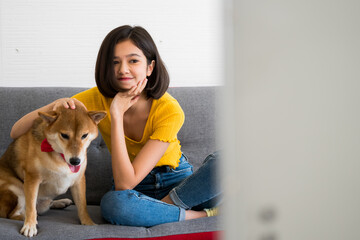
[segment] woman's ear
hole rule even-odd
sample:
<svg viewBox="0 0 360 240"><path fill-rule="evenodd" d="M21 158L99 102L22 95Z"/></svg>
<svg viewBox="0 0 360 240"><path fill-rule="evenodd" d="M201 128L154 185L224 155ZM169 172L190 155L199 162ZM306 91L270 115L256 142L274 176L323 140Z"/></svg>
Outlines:
<svg viewBox="0 0 360 240"><path fill-rule="evenodd" d="M153 70L155 66L155 62L153 59L149 65L148 64L147 71L147 77L149 77L152 73Z"/></svg>

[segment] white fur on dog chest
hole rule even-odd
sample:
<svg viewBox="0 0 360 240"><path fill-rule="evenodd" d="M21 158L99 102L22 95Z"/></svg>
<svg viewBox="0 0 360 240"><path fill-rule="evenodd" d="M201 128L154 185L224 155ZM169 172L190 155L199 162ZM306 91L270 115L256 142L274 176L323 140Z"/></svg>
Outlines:
<svg viewBox="0 0 360 240"><path fill-rule="evenodd" d="M46 196L51 196L55 197L62 194L66 193L67 190L74 184L76 180L79 176L79 174L55 174L53 173L47 180L47 181L42 182L39 187L39 197Z"/></svg>

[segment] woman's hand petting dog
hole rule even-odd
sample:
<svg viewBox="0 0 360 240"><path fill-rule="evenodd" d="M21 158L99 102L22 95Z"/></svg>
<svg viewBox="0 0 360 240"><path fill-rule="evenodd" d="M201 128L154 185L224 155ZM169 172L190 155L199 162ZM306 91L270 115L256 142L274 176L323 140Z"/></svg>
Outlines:
<svg viewBox="0 0 360 240"><path fill-rule="evenodd" d="M52 110L54 111L60 106L62 106L66 108L75 109L77 104L81 105L86 109L85 105L81 102L78 100L74 98L60 98L62 99L58 99L53 102L53 106Z"/></svg>

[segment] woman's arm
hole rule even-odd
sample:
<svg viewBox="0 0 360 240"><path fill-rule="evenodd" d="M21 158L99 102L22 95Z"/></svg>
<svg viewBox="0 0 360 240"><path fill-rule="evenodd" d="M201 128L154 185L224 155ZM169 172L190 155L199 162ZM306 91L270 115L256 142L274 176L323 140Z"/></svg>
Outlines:
<svg viewBox="0 0 360 240"><path fill-rule="evenodd" d="M19 137L28 131L31 127L35 119L39 116L38 113L39 111L46 112L52 110L52 104L49 104L45 106L35 110L27 114L18 120L13 126L10 133L10 137L13 139L15 139Z"/></svg>
<svg viewBox="0 0 360 240"><path fill-rule="evenodd" d="M112 151L111 156L114 181L116 190L121 190L132 189L141 182L161 158L166 151L169 145L169 143L156 140L149 140L144 146L132 162L130 160L125 141L124 124L124 116L125 112L139 100L139 97L147 83L146 78L135 86L131 88L128 92L119 92L114 98L110 107L111 123L111 147Z"/></svg>
<svg viewBox="0 0 360 240"><path fill-rule="evenodd" d="M39 116L37 112L46 112L54 110L60 105L62 105L66 108L76 109L75 108L75 101L80 102L75 99L67 98L61 98L45 106L35 110L27 114L20 119L14 124L10 133L10 138L15 139L24 134L30 129L35 119Z"/></svg>
<svg viewBox="0 0 360 240"><path fill-rule="evenodd" d="M111 128L112 162L112 166L115 186L115 190L121 190L132 189L142 181L146 176L154 167L161 158L166 151L170 143L164 142L157 140L149 140L144 146L132 162L130 161L126 146L123 126L123 122L118 118L115 122L113 118Z"/></svg>

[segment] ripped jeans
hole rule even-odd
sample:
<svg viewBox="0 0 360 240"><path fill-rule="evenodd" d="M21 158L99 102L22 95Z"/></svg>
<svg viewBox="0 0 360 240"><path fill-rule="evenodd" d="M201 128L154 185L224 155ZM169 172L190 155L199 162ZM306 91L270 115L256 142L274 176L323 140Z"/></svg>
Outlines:
<svg viewBox="0 0 360 240"><path fill-rule="evenodd" d="M187 160L185 155L181 156L179 165L175 170L167 166L156 167L145 177L143 181L132 190L114 191L114 185L112 191L107 192L103 197L100 204L103 218L113 224L119 225L148 227L164 223L180 221L185 220L185 210L191 209L196 210L200 210L216 206L220 197L220 189L218 186L217 168L219 153L215 152L207 157L201 167L194 173L192 165ZM160 200L169 194L175 205L165 203Z"/></svg>

